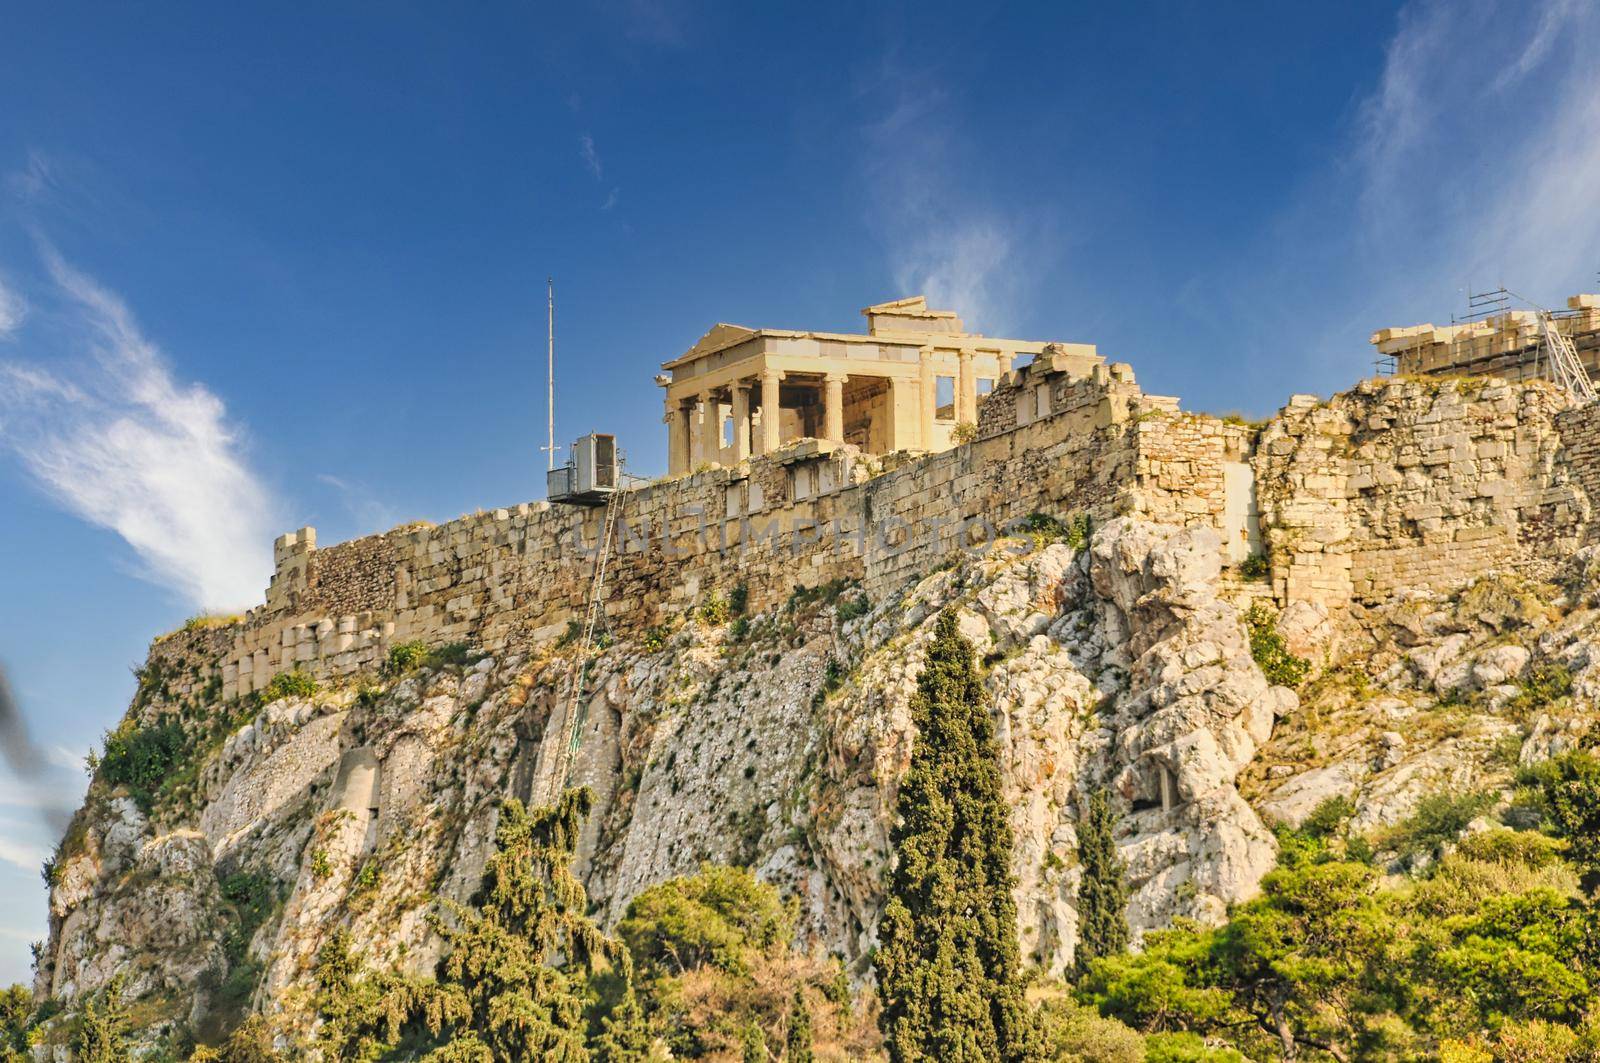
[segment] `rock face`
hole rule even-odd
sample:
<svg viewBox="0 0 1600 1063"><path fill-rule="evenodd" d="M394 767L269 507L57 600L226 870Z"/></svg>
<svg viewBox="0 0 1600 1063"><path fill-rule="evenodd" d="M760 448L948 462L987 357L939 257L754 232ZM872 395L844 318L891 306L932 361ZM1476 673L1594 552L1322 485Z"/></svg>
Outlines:
<svg viewBox="0 0 1600 1063"><path fill-rule="evenodd" d="M1117 833L1133 890L1130 921L1140 931L1181 915L1213 920L1251 893L1275 859L1275 843L1234 782L1295 696L1261 677L1236 610L1222 598L1217 534L1123 519L1101 528L1085 550L1012 538L923 578L892 599L869 604L857 589L837 586L736 624L687 621L674 634L612 644L594 659L570 778L598 795L579 868L607 920L616 920L640 888L711 861L747 863L800 900L806 939L865 970L891 859L888 837L897 786L913 742L908 706L936 615L952 608L985 664L1016 840L1017 897L1026 952L1053 971L1070 964L1075 943L1076 825L1088 793L1109 787L1121 812ZM148 818L129 797L97 785L58 866L52 897L52 939L39 971L40 991L70 1000L132 969L131 992L167 1002L167 1022L198 1024L225 1007L302 1010L317 950L334 926L347 926L369 961L427 973L439 954L426 918L435 897L468 898L486 860L499 799L549 792L567 734L559 707L570 677L571 651L548 642L531 654L427 666L399 680L262 704L198 752L191 800L157 799ZM273 911L240 948L225 945L240 918L223 885L241 874L270 882ZM154 692L133 715L138 724L172 717L216 722L223 706L169 703ZM242 969L250 990L241 1001L223 989ZM188 668L189 650L168 644L161 659Z"/></svg>
<svg viewBox="0 0 1600 1063"><path fill-rule="evenodd" d="M577 867L603 920L615 923L640 889L711 861L748 865L799 902L802 941L867 976L891 853L888 841L898 785L914 742L908 707L937 614L952 609L980 657L1011 814L1023 953L1052 972L1070 965L1076 944L1077 826L1089 794L1110 793L1136 937L1179 916L1214 922L1254 892L1278 855L1273 828L1299 826L1321 808L1345 810L1381 860L1406 860L1405 827L1417 813L1506 813L1515 769L1593 740L1600 667L1600 561L1589 541L1591 492L1600 492L1599 407L1569 410L1545 384L1370 382L1327 403L1299 397L1262 430L1174 411L1113 372L1105 380L1041 382L1032 398L1051 415L882 475L826 480L770 459L640 491L663 540L620 559L607 633L574 679L579 647L562 634L588 588L555 531L596 534L596 515L504 511L316 550L306 535L284 536L267 604L237 625L183 631L155 643L124 727L137 736L181 726L183 742L158 785L119 785L102 769L51 867L51 936L39 957L36 989L67 1009L121 973L155 1039L165 1029L219 1030L258 1010L305 1029L315 956L334 928L345 927L366 962L428 974L441 948L427 920L439 900L467 901L479 882L502 799L548 801L565 785L588 785L596 796ZM884 544L817 535L802 546L734 523L765 506L811 518L877 522ZM430 643L419 667L385 659L419 634ZM684 514L727 513L713 544ZM315 692L276 682L292 668L323 683ZM1275 686L1256 660L1298 662ZM1011 537L974 536L974 515L1006 528ZM1027 409L1014 380L1001 399Z"/></svg>

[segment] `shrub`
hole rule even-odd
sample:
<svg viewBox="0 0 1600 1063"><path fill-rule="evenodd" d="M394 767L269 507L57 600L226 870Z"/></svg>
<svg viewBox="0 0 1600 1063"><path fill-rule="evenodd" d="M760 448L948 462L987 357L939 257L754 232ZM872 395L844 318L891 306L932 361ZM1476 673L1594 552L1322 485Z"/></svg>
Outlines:
<svg viewBox="0 0 1600 1063"><path fill-rule="evenodd" d="M748 584L740 583L732 589L729 595L728 604L730 613L735 616L740 616L746 613L748 607L749 591Z"/></svg>
<svg viewBox="0 0 1600 1063"><path fill-rule="evenodd" d="M656 653L665 648L671 635L671 628L665 624L651 626L645 631L641 641L642 648L648 653Z"/></svg>
<svg viewBox="0 0 1600 1063"><path fill-rule="evenodd" d="M178 723L165 723L137 729L128 721L106 735L104 754L99 761L99 776L111 787L124 786L146 814L152 808L156 794L186 753L187 741L183 728Z"/></svg>
<svg viewBox="0 0 1600 1063"><path fill-rule="evenodd" d="M952 438L956 444L966 444L976 440L978 433L977 424L963 421L954 425L952 432Z"/></svg>
<svg viewBox="0 0 1600 1063"><path fill-rule="evenodd" d="M276 674L261 691L261 702L269 703L288 698L308 698L314 696L319 688L316 680L306 672L298 669Z"/></svg>
<svg viewBox="0 0 1600 1063"><path fill-rule="evenodd" d="M1518 684L1520 690L1506 705L1514 713L1527 714L1570 696L1573 688L1573 676L1566 666L1553 662L1537 664L1531 669L1528 676Z"/></svg>
<svg viewBox="0 0 1600 1063"><path fill-rule="evenodd" d="M1482 791L1457 795L1435 794L1423 798L1412 815L1383 835L1383 845L1394 850L1402 860L1411 861L1418 857L1435 855L1445 844L1455 841L1472 821L1494 805L1496 798L1492 792Z"/></svg>
<svg viewBox="0 0 1600 1063"><path fill-rule="evenodd" d="M1144 1039L1134 1030L1116 1019L1102 1017L1095 1009L1075 1002L1063 995L1043 1001L1038 1010L1045 1058L1053 1060L1081 1060L1087 1063L1140 1063L1147 1058Z"/></svg>
<svg viewBox="0 0 1600 1063"><path fill-rule="evenodd" d="M1245 617L1252 657L1270 683L1288 687L1297 687L1304 679L1310 667L1310 662L1291 653L1283 637L1277 628L1277 617L1274 611L1263 603L1257 602L1251 606Z"/></svg>
<svg viewBox="0 0 1600 1063"><path fill-rule="evenodd" d="M1544 829L1567 842L1570 859L1579 867L1591 889L1600 881L1600 758L1587 751L1572 751L1527 769L1519 777L1525 799L1529 799L1541 818Z"/></svg>
<svg viewBox="0 0 1600 1063"><path fill-rule="evenodd" d="M1092 523L1088 513L1075 513L1064 521L1052 515L1036 512L1029 515L1020 522L1020 531L1032 539L1036 546L1043 546L1053 542L1064 542L1075 551L1082 551L1087 545L1092 533Z"/></svg>
<svg viewBox="0 0 1600 1063"><path fill-rule="evenodd" d="M671 879L642 891L631 902L617 930L641 974L658 976L679 974L708 965L733 975L747 972L754 955L787 940L794 919L781 902L775 887L758 881L748 869L706 864L696 875Z"/></svg>
<svg viewBox="0 0 1600 1063"><path fill-rule="evenodd" d="M1267 556L1261 553L1252 553L1239 564L1238 569L1239 575L1246 580L1259 581L1267 579L1270 573L1270 562Z"/></svg>
<svg viewBox="0 0 1600 1063"><path fill-rule="evenodd" d="M698 608L697 616L701 623L710 626L718 626L725 623L730 619L731 611L728 601L718 592L712 591Z"/></svg>
<svg viewBox="0 0 1600 1063"><path fill-rule="evenodd" d="M391 676L398 676L406 674L422 666L428 655L427 645L420 641L414 640L391 645L385 665L385 673Z"/></svg>
<svg viewBox="0 0 1600 1063"><path fill-rule="evenodd" d="M836 612L837 619L842 623L853 620L865 615L871 611L871 601L864 593L842 600L837 607Z"/></svg>

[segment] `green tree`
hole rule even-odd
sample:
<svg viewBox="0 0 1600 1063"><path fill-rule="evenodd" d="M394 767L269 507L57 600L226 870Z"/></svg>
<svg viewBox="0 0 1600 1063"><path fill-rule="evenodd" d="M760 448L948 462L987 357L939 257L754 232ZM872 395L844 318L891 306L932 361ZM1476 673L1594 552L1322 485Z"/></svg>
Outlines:
<svg viewBox="0 0 1600 1063"><path fill-rule="evenodd" d="M1586 888L1592 891L1600 886L1600 758L1590 752L1574 751L1549 760L1526 771L1521 779L1535 797L1549 831L1568 842L1568 857L1580 868Z"/></svg>
<svg viewBox="0 0 1600 1063"><path fill-rule="evenodd" d="M1350 1045L1360 1032L1350 1019L1384 991L1385 950L1397 930L1376 897L1375 872L1364 864L1328 861L1275 870L1262 879L1262 895L1240 907L1217 937L1212 953L1222 985L1231 990L1232 1001L1266 1033L1278 1039L1284 1058L1296 1058L1302 1047L1316 1048L1342 1059L1350 1056Z"/></svg>
<svg viewBox="0 0 1600 1063"><path fill-rule="evenodd" d="M1013 837L1001 788L996 745L970 643L959 634L953 611L940 615L911 706L916 732L909 769L901 784L891 836L898 858L891 875L875 961L883 1004L880 1020L890 1057L897 1063L931 1060L959 1063L1026 1060L1036 1055L1036 1031L1021 990L1011 856Z"/></svg>
<svg viewBox="0 0 1600 1063"><path fill-rule="evenodd" d="M124 979L119 975L112 978L101 995L86 1000L80 1013L78 1026L70 1040L71 1058L78 1063L127 1063L131 1058L126 1042L132 1030L130 1018L122 999Z"/></svg>
<svg viewBox="0 0 1600 1063"><path fill-rule="evenodd" d="M436 1062L539 1059L560 1063L584 1063L592 1057L588 1012L597 976L613 974L621 978L625 1001L631 993L632 963L621 943L603 934L585 914L587 896L569 867L591 799L587 789L566 792L554 807L527 810L515 799L505 802L496 831L496 851L487 863L475 908L447 904L452 919L435 921L448 946L433 983L388 973L358 980L345 936L334 935L319 962L323 1013L329 1021L325 1039L343 1059L406 1043L433 1050L425 1057ZM634 1030L610 1028L596 1032L610 1059L626 1059L627 1046L637 1041Z"/></svg>
<svg viewBox="0 0 1600 1063"><path fill-rule="evenodd" d="M1079 986L1079 998L1095 1004L1105 1013L1145 1033L1169 1031L1207 1031L1233 1015L1233 995L1219 985L1212 957L1218 932L1181 919L1172 929L1145 934L1138 954L1126 952L1097 960Z"/></svg>
<svg viewBox="0 0 1600 1063"><path fill-rule="evenodd" d="M785 1042L784 1063L813 1063L813 1036L811 1012L802 988L796 988L789 1014Z"/></svg>
<svg viewBox="0 0 1600 1063"><path fill-rule="evenodd" d="M633 898L617 930L643 977L654 979L709 965L736 976L748 973L752 955L787 940L793 930L793 918L783 905L776 888L760 881L747 869L707 863L695 875L674 878L649 887Z"/></svg>
<svg viewBox="0 0 1600 1063"><path fill-rule="evenodd" d="M0 1063L18 1063L29 1058L28 1050L32 1040L32 1027L33 1001L31 991L25 985L15 984L4 990L0 990Z"/></svg>
<svg viewBox="0 0 1600 1063"><path fill-rule="evenodd" d="M1125 913L1128 897L1123 867L1117 853L1113 829L1115 820L1106 792L1100 789L1090 799L1086 815L1080 828L1078 851L1081 875L1077 896L1078 936L1074 960L1076 973L1080 976L1086 973L1095 959L1120 953L1128 947L1129 931Z"/></svg>

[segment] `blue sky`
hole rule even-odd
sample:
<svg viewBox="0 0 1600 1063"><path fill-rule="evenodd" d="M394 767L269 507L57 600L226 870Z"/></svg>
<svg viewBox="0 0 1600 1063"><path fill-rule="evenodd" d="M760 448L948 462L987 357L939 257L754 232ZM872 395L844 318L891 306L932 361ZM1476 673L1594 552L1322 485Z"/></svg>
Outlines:
<svg viewBox="0 0 1600 1063"><path fill-rule="evenodd" d="M1090 342L1190 408L1271 413L1294 391L1333 392L1369 371L1372 328L1450 317L1466 288L1505 284L1548 304L1596 286L1600 246L1600 9L1581 0L1307 4L728 5L623 0L593 5L379 5L55 4L12 7L0 37L0 650L47 768L43 789L0 774L0 979L26 977L28 941L43 936L44 898L36 867L53 842L40 807L76 803L82 755L122 713L147 641L201 608L258 602L276 533L313 523L323 543L542 495L544 277L558 286L558 438L615 429L641 474L665 465L655 369L716 322L855 330L865 304L922 291L990 334Z"/></svg>

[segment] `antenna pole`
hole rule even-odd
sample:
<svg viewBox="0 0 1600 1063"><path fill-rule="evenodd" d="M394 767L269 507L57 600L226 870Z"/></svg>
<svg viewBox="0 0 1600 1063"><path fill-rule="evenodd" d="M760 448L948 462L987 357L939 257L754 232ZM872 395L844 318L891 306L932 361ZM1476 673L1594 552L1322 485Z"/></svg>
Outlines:
<svg viewBox="0 0 1600 1063"><path fill-rule="evenodd" d="M553 427L553 383L554 341L553 322L554 314L553 291L553 277L547 277L547 336L548 340L547 363L547 438L548 468L553 470L555 466L555 451Z"/></svg>

